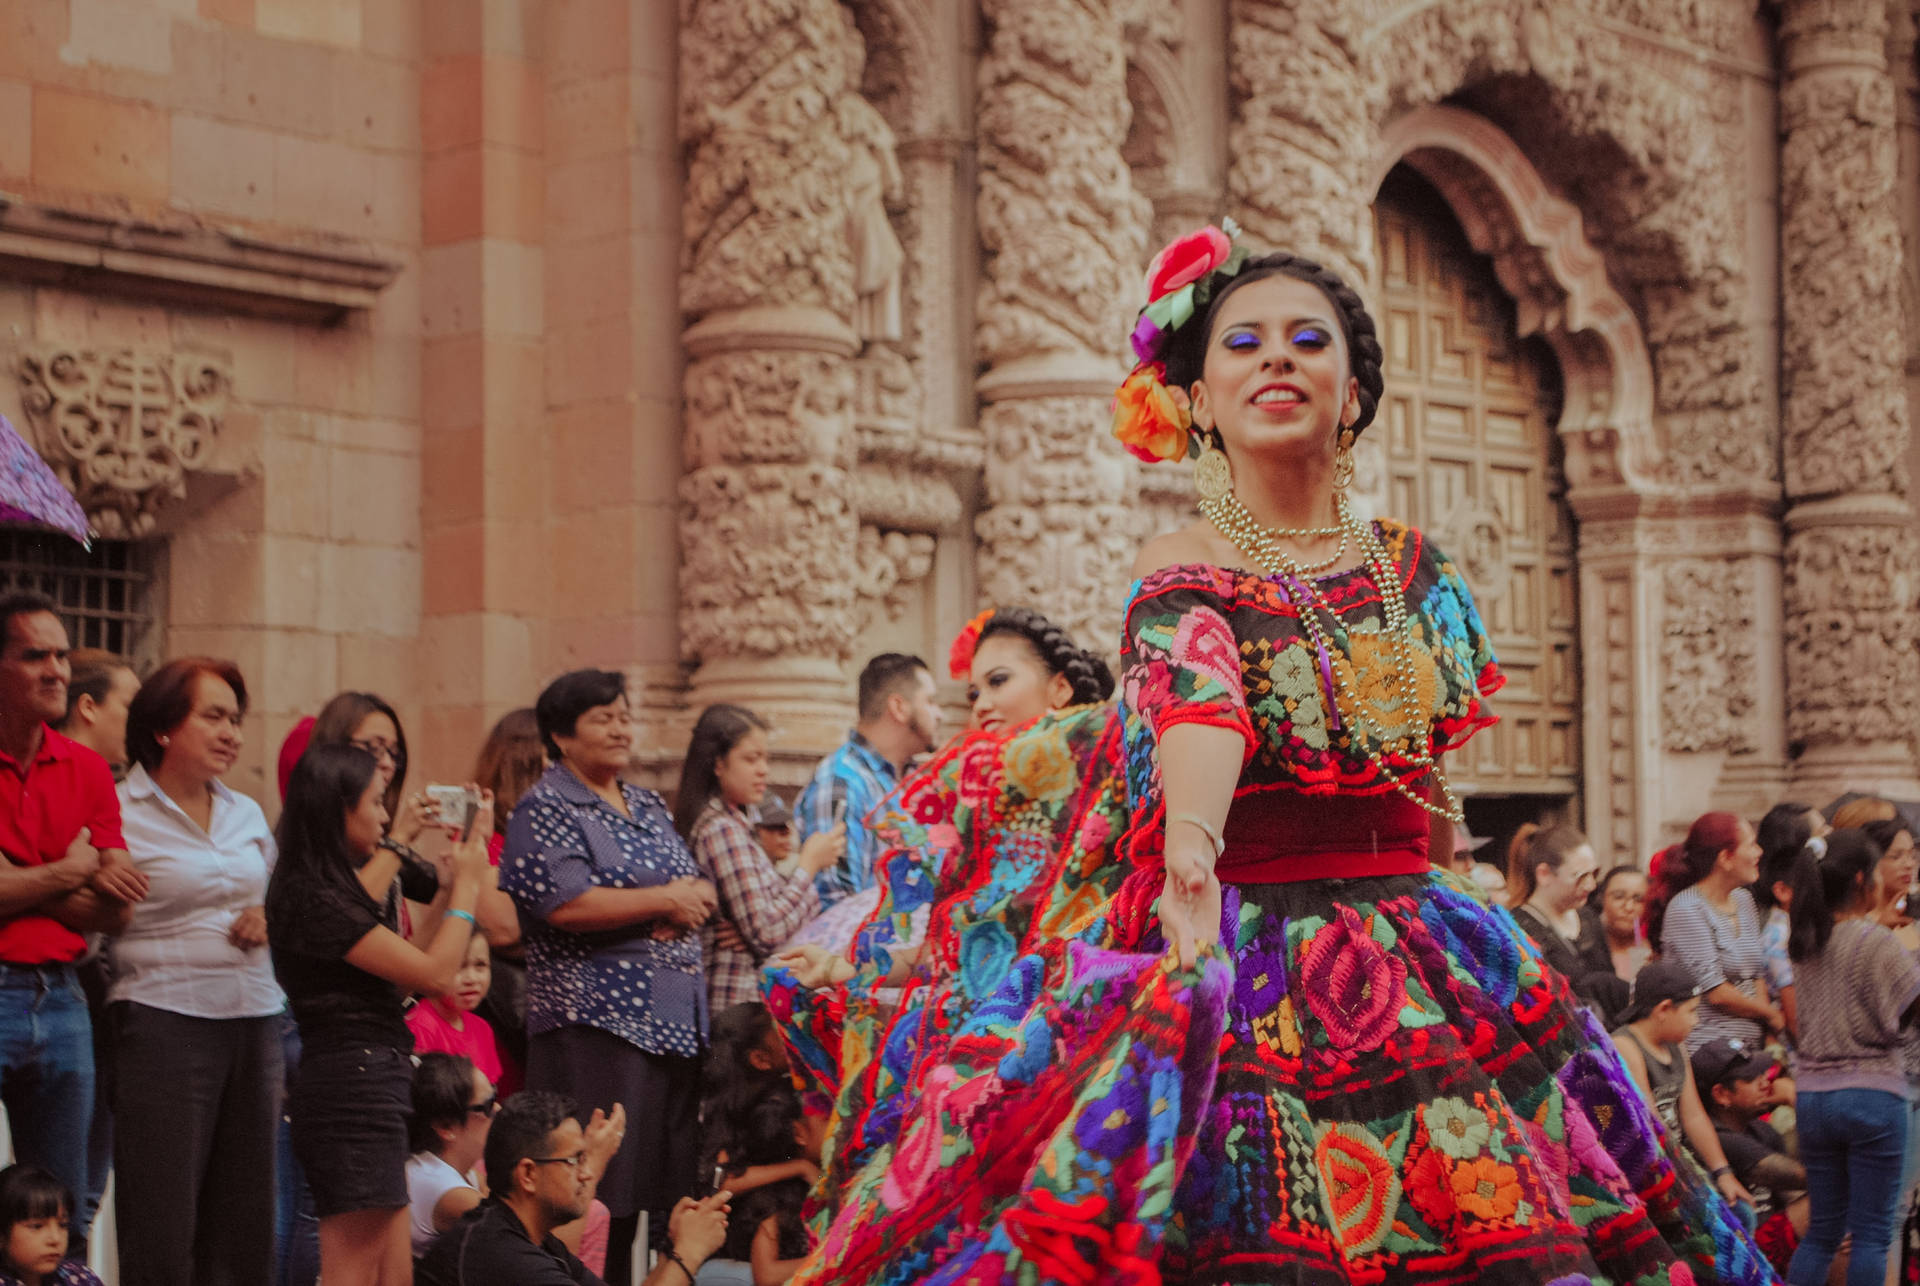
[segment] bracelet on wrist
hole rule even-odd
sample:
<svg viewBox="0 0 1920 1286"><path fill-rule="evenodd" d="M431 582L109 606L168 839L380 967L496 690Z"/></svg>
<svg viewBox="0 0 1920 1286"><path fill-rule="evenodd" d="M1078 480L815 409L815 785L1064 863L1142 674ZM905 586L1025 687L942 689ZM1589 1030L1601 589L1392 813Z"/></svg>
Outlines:
<svg viewBox="0 0 1920 1286"><path fill-rule="evenodd" d="M686 1276L690 1284L696 1280L696 1270L689 1267L675 1249L670 1247L664 1252L667 1259L677 1266Z"/></svg>
<svg viewBox="0 0 1920 1286"><path fill-rule="evenodd" d="M1203 819L1191 813L1174 813L1167 817L1166 825L1169 830L1175 825L1186 824L1200 831L1207 840L1212 850L1212 857L1216 862L1223 852L1225 846L1224 837L1218 829Z"/></svg>
<svg viewBox="0 0 1920 1286"><path fill-rule="evenodd" d="M464 920L474 929L479 929L477 919L473 913L465 910L449 908L443 918L459 918Z"/></svg>
<svg viewBox="0 0 1920 1286"><path fill-rule="evenodd" d="M1722 1177L1732 1174L1732 1170L1730 1165L1724 1164L1714 1168L1710 1172L1710 1178L1716 1182Z"/></svg>

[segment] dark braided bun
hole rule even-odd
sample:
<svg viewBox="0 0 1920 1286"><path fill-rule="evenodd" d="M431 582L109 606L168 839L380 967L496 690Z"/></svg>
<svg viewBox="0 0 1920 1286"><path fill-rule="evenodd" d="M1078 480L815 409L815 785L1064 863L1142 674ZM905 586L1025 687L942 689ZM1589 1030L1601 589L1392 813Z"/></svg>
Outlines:
<svg viewBox="0 0 1920 1286"><path fill-rule="evenodd" d="M1172 335L1164 355L1169 385L1188 389L1202 377L1206 352L1221 305L1236 289L1260 279L1281 274L1308 283L1321 291L1333 305L1345 338L1354 377L1358 384L1359 414L1348 428L1357 434L1374 420L1384 387L1383 365L1384 355L1374 320L1357 293L1338 274L1316 262L1289 253L1280 252L1249 259L1232 280L1215 291L1207 309Z"/></svg>
<svg viewBox="0 0 1920 1286"><path fill-rule="evenodd" d="M1065 676L1073 688L1073 704L1080 705L1104 701L1111 697L1115 689L1115 680L1105 660L1093 653L1078 647L1066 632L1035 610L1024 607L998 608L982 627L977 643L996 634L1011 634L1023 638L1033 646L1049 673Z"/></svg>

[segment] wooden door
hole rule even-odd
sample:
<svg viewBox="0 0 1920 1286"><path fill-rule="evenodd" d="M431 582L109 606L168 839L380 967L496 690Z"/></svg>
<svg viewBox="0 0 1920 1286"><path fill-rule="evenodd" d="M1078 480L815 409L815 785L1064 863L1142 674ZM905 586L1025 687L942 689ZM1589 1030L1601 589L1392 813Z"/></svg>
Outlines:
<svg viewBox="0 0 1920 1286"><path fill-rule="evenodd" d="M1456 786L1479 795L1554 796L1576 816L1580 771L1578 633L1573 531L1554 426L1559 408L1557 369L1545 345L1518 339L1513 306L1484 258L1474 254L1445 202L1418 177L1403 169L1390 176L1375 207L1379 278L1372 292L1386 353L1386 394L1361 462L1360 482L1376 511L1420 526L1463 569L1489 629L1508 684L1492 701L1501 722L1481 734L1448 765Z"/></svg>

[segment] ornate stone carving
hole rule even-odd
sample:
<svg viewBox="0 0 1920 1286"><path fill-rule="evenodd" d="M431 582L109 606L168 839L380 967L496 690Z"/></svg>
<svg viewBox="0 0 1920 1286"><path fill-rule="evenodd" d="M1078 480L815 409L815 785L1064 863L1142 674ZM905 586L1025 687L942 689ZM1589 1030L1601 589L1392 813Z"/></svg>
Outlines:
<svg viewBox="0 0 1920 1286"><path fill-rule="evenodd" d="M1342 0L1297 0L1279 5L1266 0L1229 0L1229 81L1236 108L1230 130L1229 208L1258 245L1292 250L1325 261L1362 289L1369 278L1373 252L1364 164L1373 149L1366 71L1359 64Z"/></svg>
<svg viewBox="0 0 1920 1286"><path fill-rule="evenodd" d="M979 65L980 233L985 252L984 279L978 302L980 357L991 366L1045 353L1081 353L1118 356L1137 306L1150 208L1135 191L1121 150L1129 125L1124 42L1114 0L982 0L991 33Z"/></svg>
<svg viewBox="0 0 1920 1286"><path fill-rule="evenodd" d="M1601 628L1593 635L1601 644L1598 669L1601 686L1599 702L1589 702L1589 709L1599 706L1604 762L1589 767L1588 782L1603 781L1604 819L1613 862L1640 859L1638 827L1638 768L1634 729L1634 646L1636 627L1633 610L1633 586L1630 574L1615 574L1602 578L1597 594L1601 608Z"/></svg>
<svg viewBox="0 0 1920 1286"><path fill-rule="evenodd" d="M898 182L891 130L859 92L864 50L850 14L837 0L681 0L680 54L681 138L686 157L682 310L690 317L769 303L816 306L852 323L861 294L864 250L882 251L888 233L872 223L872 196Z"/></svg>
<svg viewBox="0 0 1920 1286"><path fill-rule="evenodd" d="M978 309L978 352L989 369L979 382L986 443L986 509L975 522L981 544L979 582L986 603L1036 605L1093 647L1110 642L1128 567L1141 535L1133 463L1108 436L1108 401L1126 366L1121 356L1145 261L1149 204L1135 191L1123 152L1129 120L1122 0L984 0L985 46L979 67L979 229L985 253Z"/></svg>
<svg viewBox="0 0 1920 1286"><path fill-rule="evenodd" d="M1898 217L1895 81L1888 68L1889 8L1876 0L1788 0L1782 7L1781 167L1784 468L1790 508L1784 585L1788 722L1796 785L1824 784L1844 774L1851 788L1900 793L1920 788L1912 742L1920 709L1920 619L1913 576L1916 548L1907 500L1909 425L1904 363L1907 346L1901 287L1904 265Z"/></svg>
<svg viewBox="0 0 1920 1286"><path fill-rule="evenodd" d="M211 465L232 386L232 368L224 358L136 349L35 348L22 354L17 365L24 408L36 434L38 448L83 506L95 532L109 539L137 538L152 532L161 504L185 495L187 475Z"/></svg>
<svg viewBox="0 0 1920 1286"><path fill-rule="evenodd" d="M1916 651L1915 569L1920 566L1920 546L1904 523L1884 522L1810 527L1790 534L1785 569L1789 738L1800 743L1911 738L1920 722L1920 651Z"/></svg>
<svg viewBox="0 0 1920 1286"><path fill-rule="evenodd" d="M897 368L881 352L857 372L852 360L866 341L899 338L902 252L885 207L903 192L892 132L861 93L865 49L851 13L836 0L680 0L680 134L686 161L681 305L691 325L686 334L686 475L682 478L682 643L685 656L702 664L694 683L696 701L722 698L758 683L799 728L796 745L824 733L857 628L859 522L851 494L859 412L898 412Z"/></svg>
<svg viewBox="0 0 1920 1286"><path fill-rule="evenodd" d="M1781 166L1784 430L1787 492L1797 498L1866 490L1905 492L1908 423L1904 374L1903 261L1897 206L1897 163L1894 82L1886 67L1887 5L1856 0L1801 0L1784 6L1782 34L1788 73L1781 91Z"/></svg>
<svg viewBox="0 0 1920 1286"><path fill-rule="evenodd" d="M1731 71L1623 26L1622 13L1654 33L1691 39L1674 24L1701 25L1683 15L1656 23L1642 0L1591 0L1585 5L1509 0L1505 3L1413 5L1369 2L1355 16L1376 121L1386 122L1450 97L1492 118L1581 212L1607 251L1607 276L1621 283L1648 330L1634 343L1650 353L1665 439L1641 459L1638 482L1693 487L1708 482L1748 482L1774 475L1762 353L1745 320L1750 313L1742 237L1729 232L1745 227L1741 79ZM1606 482L1605 460L1595 460L1594 483ZM1570 462L1569 479L1581 486L1580 470ZM1637 469L1612 470L1625 482ZM1592 443L1607 446L1604 430Z"/></svg>
<svg viewBox="0 0 1920 1286"><path fill-rule="evenodd" d="M932 570L936 548L936 538L925 533L890 530L864 523L860 529L856 560L858 568L857 592L866 624L871 625L876 616L890 622L898 620L907 607L910 593Z"/></svg>
<svg viewBox="0 0 1920 1286"><path fill-rule="evenodd" d="M961 516L962 506L957 490L950 481L936 474L904 472L876 465L863 465L854 476L854 498L856 511L863 521L917 533L936 533L954 528Z"/></svg>
<svg viewBox="0 0 1920 1286"><path fill-rule="evenodd" d="M813 463L717 466L688 473L679 484L687 538L682 548L682 651L689 661L738 656L846 658L853 648L855 583L850 571L858 529L846 496L845 473L827 466Z"/></svg>
<svg viewBox="0 0 1920 1286"><path fill-rule="evenodd" d="M1665 748L1672 751L1752 751L1758 744L1752 721L1757 705L1757 670L1756 597L1749 567L1740 561L1692 558L1673 561L1664 568L1664 621L1662 631L1662 721Z"/></svg>

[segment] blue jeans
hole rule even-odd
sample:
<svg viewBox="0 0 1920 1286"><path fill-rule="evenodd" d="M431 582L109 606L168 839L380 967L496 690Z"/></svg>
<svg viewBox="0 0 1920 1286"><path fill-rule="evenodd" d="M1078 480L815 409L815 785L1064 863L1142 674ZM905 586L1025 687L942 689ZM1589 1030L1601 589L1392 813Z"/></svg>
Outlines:
<svg viewBox="0 0 1920 1286"><path fill-rule="evenodd" d="M292 1151L290 1121L284 1109L279 1124L276 1149L275 1286L314 1286L319 1271L318 1222L304 1174ZM289 1093L297 1076L302 1047L296 1023L290 1014L281 1015L281 1032L286 1084Z"/></svg>
<svg viewBox="0 0 1920 1286"><path fill-rule="evenodd" d="M1797 1101L1798 1136L1811 1202L1809 1226L1790 1264L1787 1280L1793 1286L1822 1286L1844 1234L1851 1234L1851 1252L1846 1278L1847 1286L1882 1286L1888 1248L1893 1240L1908 1126L1908 1103L1903 1096L1879 1090L1800 1091Z"/></svg>
<svg viewBox="0 0 1920 1286"><path fill-rule="evenodd" d="M88 1175L88 1138L94 1103L94 1067L91 1026L84 994L71 965L16 966L0 963L0 1098L6 1105L17 1159L46 1168L76 1196L71 1222L75 1248L83 1245L89 1228L84 1205Z"/></svg>

